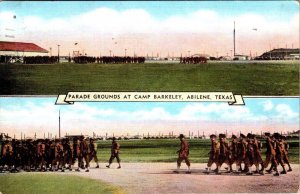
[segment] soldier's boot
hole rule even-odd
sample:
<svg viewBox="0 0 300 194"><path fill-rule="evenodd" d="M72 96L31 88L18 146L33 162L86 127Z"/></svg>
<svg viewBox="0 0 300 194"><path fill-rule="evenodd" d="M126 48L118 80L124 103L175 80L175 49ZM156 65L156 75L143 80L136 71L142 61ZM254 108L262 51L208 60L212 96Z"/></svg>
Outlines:
<svg viewBox="0 0 300 194"><path fill-rule="evenodd" d="M99 168L99 163L97 161L96 165L97 164L95 168Z"/></svg>
<svg viewBox="0 0 300 194"><path fill-rule="evenodd" d="M110 168L111 163L107 164L109 165L106 165L107 168Z"/></svg>
<svg viewBox="0 0 300 194"><path fill-rule="evenodd" d="M279 173L277 167L276 166L274 167L276 172L274 175L275 176L279 176Z"/></svg>
<svg viewBox="0 0 300 194"><path fill-rule="evenodd" d="M207 167L205 172L203 173L209 174L211 169L209 168L211 167Z"/></svg>
<svg viewBox="0 0 300 194"><path fill-rule="evenodd" d="M120 169L121 167L120 163L118 163L119 165L117 169Z"/></svg>
<svg viewBox="0 0 300 194"><path fill-rule="evenodd" d="M78 168L74 171L80 172L80 169Z"/></svg>
<svg viewBox="0 0 300 194"><path fill-rule="evenodd" d="M177 165L177 169L172 172L179 174L177 173L179 173L180 165Z"/></svg>
<svg viewBox="0 0 300 194"><path fill-rule="evenodd" d="M256 174L260 173L259 172L259 165L255 165L256 169L253 173Z"/></svg>
<svg viewBox="0 0 300 194"><path fill-rule="evenodd" d="M244 172L246 173L249 172L249 169L247 165L246 167L245 165L244 170L241 171Z"/></svg>
<svg viewBox="0 0 300 194"><path fill-rule="evenodd" d="M248 173L247 171L246 175L253 175L253 171L252 173L251 168L248 168Z"/></svg>
<svg viewBox="0 0 300 194"><path fill-rule="evenodd" d="M273 175L275 176L279 176L279 173L277 172Z"/></svg>
<svg viewBox="0 0 300 194"><path fill-rule="evenodd" d="M188 166L188 170L187 170L186 174L191 174L190 166Z"/></svg>
<svg viewBox="0 0 300 194"><path fill-rule="evenodd" d="M216 169L216 174L220 175L222 173L218 170L220 170L220 167L218 165Z"/></svg>
<svg viewBox="0 0 300 194"><path fill-rule="evenodd" d="M265 167L264 168L264 163L261 163L261 170L259 170L259 174L262 175L264 175L264 171Z"/></svg>
<svg viewBox="0 0 300 194"><path fill-rule="evenodd" d="M89 172L89 167L87 167L85 171L85 172Z"/></svg>
<svg viewBox="0 0 300 194"><path fill-rule="evenodd" d="M289 166L288 172L291 172L292 170L292 169L289 163L288 164L288 168Z"/></svg>

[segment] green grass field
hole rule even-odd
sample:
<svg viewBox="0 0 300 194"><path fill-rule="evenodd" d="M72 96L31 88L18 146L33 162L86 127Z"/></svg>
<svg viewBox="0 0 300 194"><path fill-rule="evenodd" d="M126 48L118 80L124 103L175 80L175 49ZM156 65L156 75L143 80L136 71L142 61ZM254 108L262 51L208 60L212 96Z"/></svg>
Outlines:
<svg viewBox="0 0 300 194"><path fill-rule="evenodd" d="M16 174L0 174L0 193L5 194L60 194L80 194L84 193L95 194L102 194L111 193L116 194L127 193L119 187L109 185L98 180L94 180L86 178L74 176L70 176L66 175L65 176L59 175L42 174L30 173L18 173Z"/></svg>
<svg viewBox="0 0 300 194"><path fill-rule="evenodd" d="M69 91L181 91L216 92L231 91L237 94L250 95L299 95L299 61L292 62L275 62L261 63L255 62L245 63L237 62L233 63L211 62L207 64L160 64L156 63L136 64L66 64L44 65L18 65L14 64L6 65L0 65L0 90L2 95L10 95L14 94L19 95L56 95L65 93Z"/></svg>
<svg viewBox="0 0 300 194"><path fill-rule="evenodd" d="M121 148L121 152L120 157L123 162L176 162L178 156L176 152L180 147L180 141L175 139L156 139L154 140L125 140L119 141ZM202 140L192 139L188 140L190 145L190 158L191 162L198 163L206 163L208 160L210 148L210 140ZM110 156L110 151L111 141L97 141L98 149L98 159L103 162L107 162ZM289 158L292 163L299 163L299 140L289 140L290 147L289 152ZM263 149L263 159L265 159L265 149ZM262 147L265 147L264 143Z"/></svg>

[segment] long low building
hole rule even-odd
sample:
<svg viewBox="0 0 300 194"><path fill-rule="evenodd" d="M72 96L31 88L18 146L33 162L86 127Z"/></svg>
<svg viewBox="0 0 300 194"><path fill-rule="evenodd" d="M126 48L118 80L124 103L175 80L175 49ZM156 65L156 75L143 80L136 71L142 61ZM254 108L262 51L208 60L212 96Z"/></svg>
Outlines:
<svg viewBox="0 0 300 194"><path fill-rule="evenodd" d="M0 41L0 56L14 56L18 57L31 56L48 56L48 54L49 52L45 49L33 43L17 42Z"/></svg>
<svg viewBox="0 0 300 194"><path fill-rule="evenodd" d="M297 47L297 49L283 48L277 48L279 49L274 49L270 51L264 53L260 56L255 59L262 60L299 60L299 57L300 51Z"/></svg>

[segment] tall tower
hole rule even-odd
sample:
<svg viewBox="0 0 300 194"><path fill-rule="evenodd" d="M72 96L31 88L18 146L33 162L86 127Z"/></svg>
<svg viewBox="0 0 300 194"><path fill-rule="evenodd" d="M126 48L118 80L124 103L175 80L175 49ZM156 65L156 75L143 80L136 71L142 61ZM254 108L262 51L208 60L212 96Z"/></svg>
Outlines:
<svg viewBox="0 0 300 194"><path fill-rule="evenodd" d="M60 109L59 111L59 140L61 137L61 131L60 118Z"/></svg>
<svg viewBox="0 0 300 194"><path fill-rule="evenodd" d="M236 54L235 41L235 20L234 22L234 26L233 35L233 39L234 49L233 58Z"/></svg>

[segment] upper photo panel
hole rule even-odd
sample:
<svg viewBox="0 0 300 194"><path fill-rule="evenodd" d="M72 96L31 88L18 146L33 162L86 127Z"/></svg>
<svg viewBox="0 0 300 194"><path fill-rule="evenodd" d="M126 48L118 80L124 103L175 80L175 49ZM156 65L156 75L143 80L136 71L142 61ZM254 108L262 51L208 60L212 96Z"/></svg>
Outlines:
<svg viewBox="0 0 300 194"><path fill-rule="evenodd" d="M56 95L73 91L112 92L116 91L153 92L233 92L237 94L252 96L299 96L299 1L293 1L165 1L141 1L108 1L102 2L94 1L86 2L76 1L52 2L0 1L0 95Z"/></svg>

